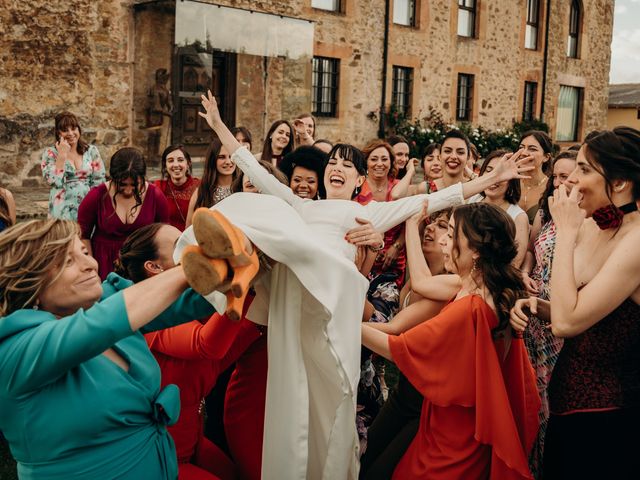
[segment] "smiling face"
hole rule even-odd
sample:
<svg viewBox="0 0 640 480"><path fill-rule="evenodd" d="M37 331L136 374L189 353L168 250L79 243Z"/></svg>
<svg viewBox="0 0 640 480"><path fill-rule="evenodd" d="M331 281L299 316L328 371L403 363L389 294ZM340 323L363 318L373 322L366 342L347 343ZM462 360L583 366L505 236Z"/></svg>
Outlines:
<svg viewBox="0 0 640 480"><path fill-rule="evenodd" d="M393 145L393 149L395 157L395 166L397 170L403 169L407 164L409 160L409 155L410 151L408 143L400 142Z"/></svg>
<svg viewBox="0 0 640 480"><path fill-rule="evenodd" d="M172 182L176 185L182 185L188 180L189 163L182 150L178 149L169 153L166 158L166 170Z"/></svg>
<svg viewBox="0 0 640 480"><path fill-rule="evenodd" d="M231 157L227 149L223 146L222 146L217 156L216 161L216 167L218 175L225 176L231 176L235 172L236 166Z"/></svg>
<svg viewBox="0 0 640 480"><path fill-rule="evenodd" d="M56 279L45 287L38 299L40 308L59 317L70 315L76 312L81 308L87 309L94 305L100 298L102 294L102 287L98 272L98 265L95 259L91 256L79 237L76 237L68 249L66 258L63 265L53 271L51 275L52 279L59 275Z"/></svg>
<svg viewBox="0 0 640 480"><path fill-rule="evenodd" d="M353 162L343 159L340 154L336 152L329 160L325 169L324 178L324 183L327 195L327 199L340 199L351 200L354 190L362 185L364 181L364 177L360 175Z"/></svg>
<svg viewBox="0 0 640 480"><path fill-rule="evenodd" d="M73 150L77 145L78 141L80 137L80 131L78 127L69 127L64 130L58 131L58 137L65 140L69 144Z"/></svg>
<svg viewBox="0 0 640 480"><path fill-rule="evenodd" d="M473 267L474 259L476 255L469 247L468 240L460 228L456 233L456 223L453 214L449 221L447 234L442 236L439 243L442 248L444 259L444 266L447 271L463 276L468 275L471 271Z"/></svg>
<svg viewBox="0 0 640 480"><path fill-rule="evenodd" d="M442 166L440 158L440 152L436 149L430 154L425 156L423 163L423 167L425 174L426 179L430 180L434 180L442 177L443 173L442 170Z"/></svg>
<svg viewBox="0 0 640 480"><path fill-rule="evenodd" d="M462 175L469 155L469 152L466 144L464 140L459 138L447 138L442 145L441 154L441 160L444 166L445 172L451 177L456 177Z"/></svg>
<svg viewBox="0 0 640 480"><path fill-rule="evenodd" d="M546 162L550 160L550 154L545 154L544 150L540 144L532 134L522 139L519 146L519 149L524 149L526 153L533 157L533 163L537 171L541 171L542 165Z"/></svg>
<svg viewBox="0 0 640 480"><path fill-rule="evenodd" d="M316 172L297 165L293 170L289 186L296 195L302 198L308 198L312 199L316 197L318 190L318 178Z"/></svg>
<svg viewBox="0 0 640 480"><path fill-rule="evenodd" d="M274 131L271 136L271 147L274 154L280 154L289 144L291 140L291 130L286 123L281 123Z"/></svg>
<svg viewBox="0 0 640 480"><path fill-rule="evenodd" d="M503 200L507 191L509 183L508 181L504 181L492 185L484 191L485 196L490 200L499 201ZM496 157L489 160L483 174L489 173L494 169L495 165L500 159L500 157Z"/></svg>
<svg viewBox="0 0 640 480"><path fill-rule="evenodd" d="M375 180L383 180L387 178L391 167L391 158L388 150L384 147L378 147L370 153L370 154L367 158L367 168L369 177Z"/></svg>
<svg viewBox="0 0 640 480"><path fill-rule="evenodd" d="M422 250L424 255L442 254L442 248L440 244L441 239L448 233L448 218L446 214L441 214L434 218L432 222L425 227L422 244Z"/></svg>

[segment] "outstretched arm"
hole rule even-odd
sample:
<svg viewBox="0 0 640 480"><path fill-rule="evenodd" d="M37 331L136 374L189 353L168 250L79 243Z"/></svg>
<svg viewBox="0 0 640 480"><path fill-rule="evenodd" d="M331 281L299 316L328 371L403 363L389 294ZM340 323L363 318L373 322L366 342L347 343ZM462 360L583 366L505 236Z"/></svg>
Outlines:
<svg viewBox="0 0 640 480"><path fill-rule="evenodd" d="M412 196L389 202L371 202L364 207L368 210L370 220L378 231L386 231L404 221L420 211L425 200L429 201L428 214L463 203L463 201L495 184L515 178L528 178L522 174L535 168L530 163L532 157L526 156L521 150L513 154L507 154L502 157L493 171L466 183L459 183L430 194Z"/></svg>
<svg viewBox="0 0 640 480"><path fill-rule="evenodd" d="M199 112L199 115L205 119L209 125L215 132L224 146L232 156L232 158L236 164L259 190L263 193L274 195L282 199L293 206L303 201L292 192L290 188L281 183L261 166L253 155L244 147L242 147L235 137L223 122L220 115L216 101L210 90L206 96L202 95L202 102L205 112Z"/></svg>

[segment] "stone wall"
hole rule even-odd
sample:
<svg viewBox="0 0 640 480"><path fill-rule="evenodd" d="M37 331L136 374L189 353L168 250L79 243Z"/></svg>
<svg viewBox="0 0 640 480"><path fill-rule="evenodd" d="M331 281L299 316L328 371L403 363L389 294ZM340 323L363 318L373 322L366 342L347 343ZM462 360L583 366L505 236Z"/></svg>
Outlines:
<svg viewBox="0 0 640 480"><path fill-rule="evenodd" d="M96 144L105 160L119 147L128 143L130 122L131 66L128 47L130 10L118 0L107 0L96 2L89 0L43 2L36 0L10 0L8 8L0 9L0 144L0 182L9 186L32 185L40 182L39 160L44 147L53 144L53 118L59 111L68 110L79 116L85 139Z"/></svg>
<svg viewBox="0 0 640 480"><path fill-rule="evenodd" d="M147 95L157 68L172 70L174 3L169 1L133 7L131 1L114 0L65 2L61 1L9 0L9 7L0 11L0 182L9 185L33 184L40 180L39 159L43 148L53 142L53 115L67 109L79 115L85 138L97 145L105 162L116 149L130 143L145 150L149 135L146 126ZM457 0L417 0L418 11L416 28L390 24L386 87L386 108L391 100L392 65L414 68L412 115L420 118L433 107L453 121L458 72L476 74L473 122L490 128L505 126L521 118L524 80L537 81L539 93L542 89L544 14L541 18L538 51L524 49L526 0L479 0L478 38L470 39L457 37ZM340 58L338 117L317 119L317 136L337 141L348 141L361 146L377 135L383 77L384 23L385 0L343 0L342 13L329 12L312 8L310 0L293 1L211 0L210 3L310 20L314 22L314 55ZM584 100L580 134L606 126L607 92L614 0L583 0L584 15L579 60L565 57L570 1L551 0L550 42L544 118L555 132L557 96L560 84L584 87ZM296 114L311 110L311 62L237 54L236 125L246 125L254 134L254 151L260 151L265 132L276 118L292 119ZM537 113L542 100L538 93ZM547 0L540 0L543 11Z"/></svg>

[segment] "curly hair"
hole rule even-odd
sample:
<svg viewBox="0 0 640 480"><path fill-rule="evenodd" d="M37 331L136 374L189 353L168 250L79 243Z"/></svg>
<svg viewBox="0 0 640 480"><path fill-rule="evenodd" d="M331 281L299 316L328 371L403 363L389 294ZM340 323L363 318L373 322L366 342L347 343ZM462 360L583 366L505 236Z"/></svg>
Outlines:
<svg viewBox="0 0 640 480"><path fill-rule="evenodd" d="M9 205L5 197L5 191L0 184L0 220L7 226L11 226L13 223L10 213L9 209Z"/></svg>
<svg viewBox="0 0 640 480"><path fill-rule="evenodd" d="M508 324L510 310L518 299L526 296L525 290L519 270L514 267L512 262L517 253L517 247L515 239L515 225L513 221L501 208L485 203L475 203L456 207L453 212L455 227L453 237L453 252L454 264L460 253L460 238L461 232L466 238L470 249L478 252L478 258L476 264L476 282L485 286L492 296L496 309L499 322L493 333L503 330Z"/></svg>
<svg viewBox="0 0 640 480"><path fill-rule="evenodd" d="M54 219L33 220L10 227L0 235L0 318L20 309L31 308L37 304L37 299L48 285L56 281L60 274L74 239L79 238L80 232L78 224L70 220Z"/></svg>

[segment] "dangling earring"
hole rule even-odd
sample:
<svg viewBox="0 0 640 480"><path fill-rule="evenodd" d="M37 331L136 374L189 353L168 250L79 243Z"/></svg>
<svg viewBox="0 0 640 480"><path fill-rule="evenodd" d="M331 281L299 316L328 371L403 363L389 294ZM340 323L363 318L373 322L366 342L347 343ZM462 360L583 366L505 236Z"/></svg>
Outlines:
<svg viewBox="0 0 640 480"><path fill-rule="evenodd" d="M33 310L39 310L39 303L35 303L32 307Z"/></svg>
<svg viewBox="0 0 640 480"><path fill-rule="evenodd" d="M354 196L355 196L359 195L361 188L362 187L356 187L354 190Z"/></svg>
<svg viewBox="0 0 640 480"><path fill-rule="evenodd" d="M471 273L472 274L476 272L477 272L477 259L473 259L473 263Z"/></svg>

